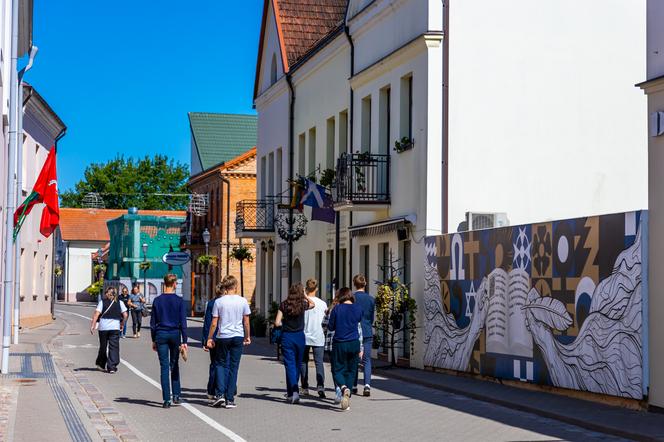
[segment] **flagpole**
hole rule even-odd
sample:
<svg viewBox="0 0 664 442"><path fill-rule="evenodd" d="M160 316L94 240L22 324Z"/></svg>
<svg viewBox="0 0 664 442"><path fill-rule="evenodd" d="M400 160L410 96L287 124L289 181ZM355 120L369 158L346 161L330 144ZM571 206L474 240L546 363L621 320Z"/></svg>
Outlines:
<svg viewBox="0 0 664 442"><path fill-rule="evenodd" d="M12 344L19 344L20 316L20 309L21 255L20 230L14 240L14 255L15 263L14 286L14 303L13 314L14 312L13 325ZM17 143L17 166L16 173L17 177L16 206L17 208L21 202L23 183L23 143ZM21 83L23 75L19 74L18 96L17 105L18 109L17 116L17 134L22 134L23 112L23 88Z"/></svg>
<svg viewBox="0 0 664 442"><path fill-rule="evenodd" d="M11 55L9 87L10 91L9 110L9 146L7 182L7 206L5 210L6 222L5 232L3 302L2 345L2 359L0 367L0 372L7 374L9 370L9 353L12 327L11 327L12 313L11 315L13 279L14 274L13 263L13 214L15 209L16 189L14 173L16 169L17 151L17 116L18 74L17 70L18 48L19 0L13 0L11 16L12 23L11 32Z"/></svg>

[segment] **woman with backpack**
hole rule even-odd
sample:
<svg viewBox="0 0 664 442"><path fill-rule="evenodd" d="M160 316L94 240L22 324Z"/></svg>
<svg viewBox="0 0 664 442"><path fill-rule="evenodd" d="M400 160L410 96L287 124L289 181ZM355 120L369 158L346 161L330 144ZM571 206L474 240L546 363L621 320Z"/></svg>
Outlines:
<svg viewBox="0 0 664 442"><path fill-rule="evenodd" d="M119 341L122 328L127 319L127 309L124 303L118 299L115 287L108 287L104 293L103 297L99 300L91 321L90 332L98 331L100 346L96 362L96 366L102 371L106 371L112 374L117 372L117 367L120 361L119 350Z"/></svg>

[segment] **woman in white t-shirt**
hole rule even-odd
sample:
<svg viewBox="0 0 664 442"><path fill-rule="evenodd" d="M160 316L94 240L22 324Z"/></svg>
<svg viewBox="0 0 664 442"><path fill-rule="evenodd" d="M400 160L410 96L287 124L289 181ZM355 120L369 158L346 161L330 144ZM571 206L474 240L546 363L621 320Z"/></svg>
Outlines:
<svg viewBox="0 0 664 442"><path fill-rule="evenodd" d="M99 335L100 346L96 362L96 366L102 371L107 371L112 374L117 372L117 367L120 361L119 348L120 334L123 326L127 319L127 309L123 302L117 299L117 289L110 287L106 289L103 297L99 301L92 318L90 329L92 335L96 329Z"/></svg>

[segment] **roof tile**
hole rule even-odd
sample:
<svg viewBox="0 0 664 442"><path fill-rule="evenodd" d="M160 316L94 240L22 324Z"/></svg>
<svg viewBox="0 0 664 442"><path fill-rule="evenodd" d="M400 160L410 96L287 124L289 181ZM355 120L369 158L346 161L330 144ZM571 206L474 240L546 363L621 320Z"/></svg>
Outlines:
<svg viewBox="0 0 664 442"><path fill-rule="evenodd" d="M230 160L256 146L257 134L257 116L252 115L189 112L189 118L190 124L195 143L201 160L203 170Z"/></svg>

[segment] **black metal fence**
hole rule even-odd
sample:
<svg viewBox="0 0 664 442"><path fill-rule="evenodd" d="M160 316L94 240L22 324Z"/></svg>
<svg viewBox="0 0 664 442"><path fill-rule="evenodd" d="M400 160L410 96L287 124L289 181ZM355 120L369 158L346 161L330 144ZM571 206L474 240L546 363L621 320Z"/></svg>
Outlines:
<svg viewBox="0 0 664 442"><path fill-rule="evenodd" d="M273 232L275 228L274 222L275 218L275 201L272 199L267 199L263 200L243 200L237 203L236 208L236 221L235 221L236 235L245 232Z"/></svg>
<svg viewBox="0 0 664 442"><path fill-rule="evenodd" d="M390 154L354 153L343 153L337 163L337 183L335 199L335 203L390 204Z"/></svg>

